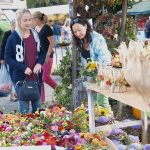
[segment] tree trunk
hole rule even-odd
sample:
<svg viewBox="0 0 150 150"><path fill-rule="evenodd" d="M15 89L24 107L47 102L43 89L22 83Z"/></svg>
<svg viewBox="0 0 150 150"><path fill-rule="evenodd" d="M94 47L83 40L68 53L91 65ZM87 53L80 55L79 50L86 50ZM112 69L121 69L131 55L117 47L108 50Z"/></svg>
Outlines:
<svg viewBox="0 0 150 150"><path fill-rule="evenodd" d="M120 38L119 42L120 40L120 44L123 40L124 42L124 36L126 21L127 8L127 4L128 0L123 0L122 5L122 16L121 27Z"/></svg>

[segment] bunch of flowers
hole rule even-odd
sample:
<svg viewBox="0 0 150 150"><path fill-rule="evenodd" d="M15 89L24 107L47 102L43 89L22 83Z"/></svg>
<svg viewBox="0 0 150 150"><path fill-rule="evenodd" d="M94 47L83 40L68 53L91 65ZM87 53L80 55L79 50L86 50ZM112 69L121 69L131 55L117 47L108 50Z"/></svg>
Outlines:
<svg viewBox="0 0 150 150"><path fill-rule="evenodd" d="M110 68L105 68L99 67L99 69L98 80L100 85L100 89L104 89L105 91L105 89L109 90L114 93L117 92L115 93L120 92L126 92L127 88L126 86L128 85L127 81L125 79L123 70L119 68L109 67Z"/></svg>
<svg viewBox="0 0 150 150"><path fill-rule="evenodd" d="M94 108L95 118L95 122L102 125L111 124L113 121L114 123L114 117L113 113L109 107L104 107L97 105L96 104Z"/></svg>
<svg viewBox="0 0 150 150"><path fill-rule="evenodd" d="M113 129L109 136L109 137L117 147L119 150L122 149L127 149L142 150L149 150L150 146L150 144L142 145L140 142L140 140L138 136L130 135L129 135L124 131L121 129Z"/></svg>
<svg viewBox="0 0 150 150"><path fill-rule="evenodd" d="M80 136L82 138L86 141L86 144L80 146L82 147L80 148L84 147L86 149L100 150L99 149L105 150L109 150L108 144L104 141L104 138L102 133L100 132L98 133L93 134L91 133L81 133Z"/></svg>
<svg viewBox="0 0 150 150"><path fill-rule="evenodd" d="M120 20L119 16L117 16L113 14L112 14L108 13L110 14L99 15L101 16L97 17L96 24L96 30L100 33L104 35L104 36L107 40L111 40L115 41L118 40L116 35L120 34L119 33L120 25Z"/></svg>
<svg viewBox="0 0 150 150"><path fill-rule="evenodd" d="M89 77L93 79L94 80L96 80L98 72L97 66L97 62L90 60L88 62L83 69L81 73L82 77L88 78Z"/></svg>
<svg viewBox="0 0 150 150"><path fill-rule="evenodd" d="M74 111L73 118L73 120L75 124L75 128L77 131L84 132L88 132L89 127L88 120L88 115L87 108L84 107L84 104L81 104L81 106L76 108Z"/></svg>

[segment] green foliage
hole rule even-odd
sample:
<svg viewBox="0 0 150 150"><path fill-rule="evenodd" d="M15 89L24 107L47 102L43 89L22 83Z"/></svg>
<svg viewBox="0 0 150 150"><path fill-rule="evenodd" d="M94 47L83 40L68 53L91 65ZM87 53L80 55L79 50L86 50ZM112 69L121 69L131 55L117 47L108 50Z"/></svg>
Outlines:
<svg viewBox="0 0 150 150"><path fill-rule="evenodd" d="M4 32L10 29L10 26L7 20L3 19L1 20L0 21L0 43L1 43L3 36Z"/></svg>
<svg viewBox="0 0 150 150"><path fill-rule="evenodd" d="M65 55L61 61L60 62L59 70L56 73L62 78L61 83L56 89L55 92L56 101L63 106L64 106L69 110L73 110L72 92L72 55L71 51L67 50ZM80 67L80 57L77 57L77 62L77 66ZM77 77L80 77L80 70L77 70ZM79 55L78 50L77 52L77 56Z"/></svg>
<svg viewBox="0 0 150 150"><path fill-rule="evenodd" d="M27 0L27 4L28 8L41 7L45 7L54 5L58 5L67 4L68 2L68 0Z"/></svg>
<svg viewBox="0 0 150 150"><path fill-rule="evenodd" d="M134 21L133 17L127 17L125 31L125 40L127 44L132 38L132 40L136 40L136 35L137 31L135 19Z"/></svg>
<svg viewBox="0 0 150 150"><path fill-rule="evenodd" d="M66 55L63 58L60 63L59 69L57 73L61 76L62 80L61 79L61 84L56 88L55 92L56 100L62 105L68 108L68 109L72 109L73 108L72 103L71 93L72 93L71 85L72 79L72 67L71 63L72 61L71 57L72 59L71 53L70 51L66 51Z"/></svg>

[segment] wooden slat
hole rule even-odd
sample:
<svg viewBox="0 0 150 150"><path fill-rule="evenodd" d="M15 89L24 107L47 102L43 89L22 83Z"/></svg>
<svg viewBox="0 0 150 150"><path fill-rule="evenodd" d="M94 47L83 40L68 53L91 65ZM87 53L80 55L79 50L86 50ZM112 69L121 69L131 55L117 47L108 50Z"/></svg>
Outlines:
<svg viewBox="0 0 150 150"><path fill-rule="evenodd" d="M87 86L86 88L99 93L103 94L108 97L110 97L114 99L116 99L116 100L128 105L138 109L144 112L150 112L150 108L149 104L142 99L142 98L133 88L129 87L127 90L127 92L123 93L111 93L110 91L106 90L100 90L99 86L97 84L93 83L89 83L85 86Z"/></svg>
<svg viewBox="0 0 150 150"><path fill-rule="evenodd" d="M105 125L96 127L95 131L96 129L96 132L105 130L107 128L115 129L116 128L122 128L129 127L137 125L142 125L142 120L137 120L133 121L121 122L119 122L109 125Z"/></svg>

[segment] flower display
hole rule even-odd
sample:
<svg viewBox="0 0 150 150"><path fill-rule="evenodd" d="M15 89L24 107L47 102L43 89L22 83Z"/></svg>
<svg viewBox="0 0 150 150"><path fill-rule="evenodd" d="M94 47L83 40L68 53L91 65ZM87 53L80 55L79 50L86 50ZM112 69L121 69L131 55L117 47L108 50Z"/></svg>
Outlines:
<svg viewBox="0 0 150 150"><path fill-rule="evenodd" d="M14 113L6 114L0 113L0 146L6 147L11 146L41 146L52 145L53 150L57 146L65 148L67 150L85 150L90 149L97 150L101 149L102 150L110 150L111 148L106 139L106 133L102 131L94 134L88 132L88 119L87 108L83 104L74 111L76 112L73 113L69 111L64 107L58 104L54 104L45 109L40 109L33 114L20 114L16 111L12 112ZM138 150L142 148L145 150L149 149L149 144L143 145L139 142L139 138L137 136L129 135L122 129L113 129L108 137L114 142L118 149L127 148L133 148ZM100 122L103 120L102 124L103 123L107 122L111 112L108 108L98 107L94 107L95 115Z"/></svg>
<svg viewBox="0 0 150 150"><path fill-rule="evenodd" d="M85 149L89 148L106 150L108 147L107 143L105 142L103 134L101 133L94 134L88 133L88 123L87 116L88 118L87 109L82 104L80 108L79 108L75 110L75 113L78 114L78 117L73 115L73 113L69 111L64 107L58 104L54 104L48 107L49 108L40 109L33 114L19 114L18 112L14 112L10 114L5 114L1 113L0 116L0 146L22 146L41 145L43 146L48 145L52 145L53 147L58 146L63 147L69 150L73 149L76 150ZM77 127L79 124L76 125L75 118L79 121L84 121L79 123L83 126L79 131ZM83 120L78 120L79 115L81 119L83 117ZM84 116L81 117L84 113L85 117ZM83 131L85 132L81 132L81 130Z"/></svg>

